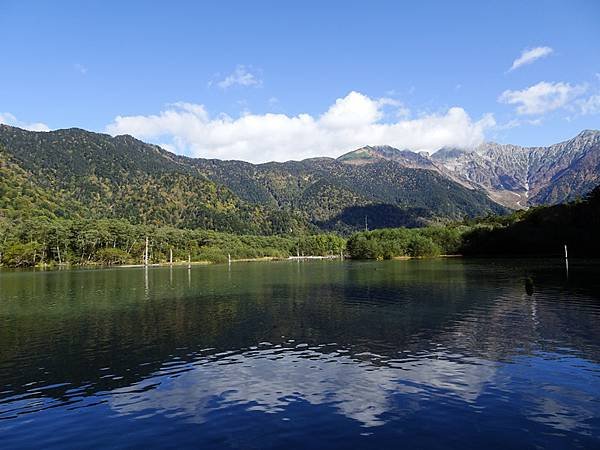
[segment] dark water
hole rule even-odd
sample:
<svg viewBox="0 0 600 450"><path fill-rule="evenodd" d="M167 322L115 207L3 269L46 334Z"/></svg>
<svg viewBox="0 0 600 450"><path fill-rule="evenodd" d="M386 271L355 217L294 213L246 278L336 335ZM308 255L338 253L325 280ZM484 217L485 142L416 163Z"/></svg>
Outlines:
<svg viewBox="0 0 600 450"><path fill-rule="evenodd" d="M305 262L253 263L188 268L152 268L0 273L0 447L5 448L316 448L600 448L600 263L572 261L568 279L561 261L486 261L450 259L382 262Z"/></svg>

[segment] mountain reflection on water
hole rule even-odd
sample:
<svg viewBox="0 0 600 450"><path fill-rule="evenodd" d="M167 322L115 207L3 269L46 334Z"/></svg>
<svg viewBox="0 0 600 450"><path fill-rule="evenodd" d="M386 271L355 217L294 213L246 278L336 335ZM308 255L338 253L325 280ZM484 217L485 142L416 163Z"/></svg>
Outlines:
<svg viewBox="0 0 600 450"><path fill-rule="evenodd" d="M381 262L302 262L256 263L186 268L152 268L0 273L0 434L8 448L163 447L306 448L378 448L395 445L400 437L407 447L501 448L568 447L588 448L600 445L600 296L599 263L592 261L571 262L568 279L561 261L443 259Z"/></svg>

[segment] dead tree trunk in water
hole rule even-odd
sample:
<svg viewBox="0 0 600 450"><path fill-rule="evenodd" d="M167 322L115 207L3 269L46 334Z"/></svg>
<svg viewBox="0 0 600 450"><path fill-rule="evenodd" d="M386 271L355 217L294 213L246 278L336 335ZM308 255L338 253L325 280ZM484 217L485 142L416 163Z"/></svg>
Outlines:
<svg viewBox="0 0 600 450"><path fill-rule="evenodd" d="M149 241L147 236L146 236L145 240L145 244L144 261L144 265L148 266L148 249Z"/></svg>

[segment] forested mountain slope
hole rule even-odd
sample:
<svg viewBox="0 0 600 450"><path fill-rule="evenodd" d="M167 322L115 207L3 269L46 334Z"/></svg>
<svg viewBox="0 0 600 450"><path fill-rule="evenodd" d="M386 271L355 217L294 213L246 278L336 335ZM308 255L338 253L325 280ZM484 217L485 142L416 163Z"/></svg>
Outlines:
<svg viewBox="0 0 600 450"><path fill-rule="evenodd" d="M469 189L432 170L408 168L398 161L382 160L375 164L354 165L328 158L317 158L297 162L271 163L256 165L235 161L193 160L197 167L210 178L226 186L246 201L266 204L302 212L310 222L328 229L363 228L366 217L373 227L394 226L416 226L440 219L454 219L491 213L503 213L505 209L488 198L483 191Z"/></svg>
<svg viewBox="0 0 600 450"><path fill-rule="evenodd" d="M297 227L304 227L303 218L295 218L286 212L248 203L241 200L228 189L211 181L192 165L180 162L173 155L157 146L146 144L129 136L114 137L77 129L58 130L51 132L31 132L0 124L0 149L12 163L4 169L18 180L18 173L26 174L27 183L50 198L60 198L64 216L80 215L96 218L105 217L126 219L133 223L168 225L190 228L204 228L235 232L278 233ZM2 202L13 204L12 209L18 209L14 204L23 200L19 196L7 196ZM74 210L71 205L79 205L80 209Z"/></svg>
<svg viewBox="0 0 600 450"><path fill-rule="evenodd" d="M364 226L365 216L371 228L386 226L416 226L433 222L507 211L503 207L490 200L483 191L466 187L436 171L425 168L406 167L406 161L382 160L374 164L353 164L328 158L309 159L304 161L255 165L243 162L195 159L175 155L157 146L144 143L130 136L111 136L78 129L70 129L47 132L32 132L0 124L0 148L4 157L3 178L16 180L8 184L33 190L32 198L46 198L48 202L37 201L46 212L68 217L75 216L121 218L137 223L267 234L297 232L318 228L348 232ZM3 196L3 210L20 210L21 194L14 191Z"/></svg>
<svg viewBox="0 0 600 450"><path fill-rule="evenodd" d="M539 255L564 256L564 246L568 245L568 255L572 257L597 257L600 251L600 186L598 186L587 195L585 199L559 205L536 207L525 212L521 211L500 220L492 220L487 227L484 220L482 225L465 235L462 252L471 255Z"/></svg>

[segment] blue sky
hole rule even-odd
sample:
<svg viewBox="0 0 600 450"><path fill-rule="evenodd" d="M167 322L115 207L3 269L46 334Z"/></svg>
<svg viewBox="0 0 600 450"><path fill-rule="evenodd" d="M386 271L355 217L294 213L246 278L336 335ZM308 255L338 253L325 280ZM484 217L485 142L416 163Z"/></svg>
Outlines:
<svg viewBox="0 0 600 450"><path fill-rule="evenodd" d="M336 156L361 144L387 144L431 151L442 145L471 146L486 139L523 145L547 145L571 137L586 128L600 129L600 1L409 2L381 1L224 2L56 1L3 0L0 4L0 34L3 62L0 72L0 122L36 129L78 127L115 134L128 133L180 153L198 156L243 159L254 161L295 159L320 155ZM512 70L513 63L529 49L529 58Z"/></svg>

